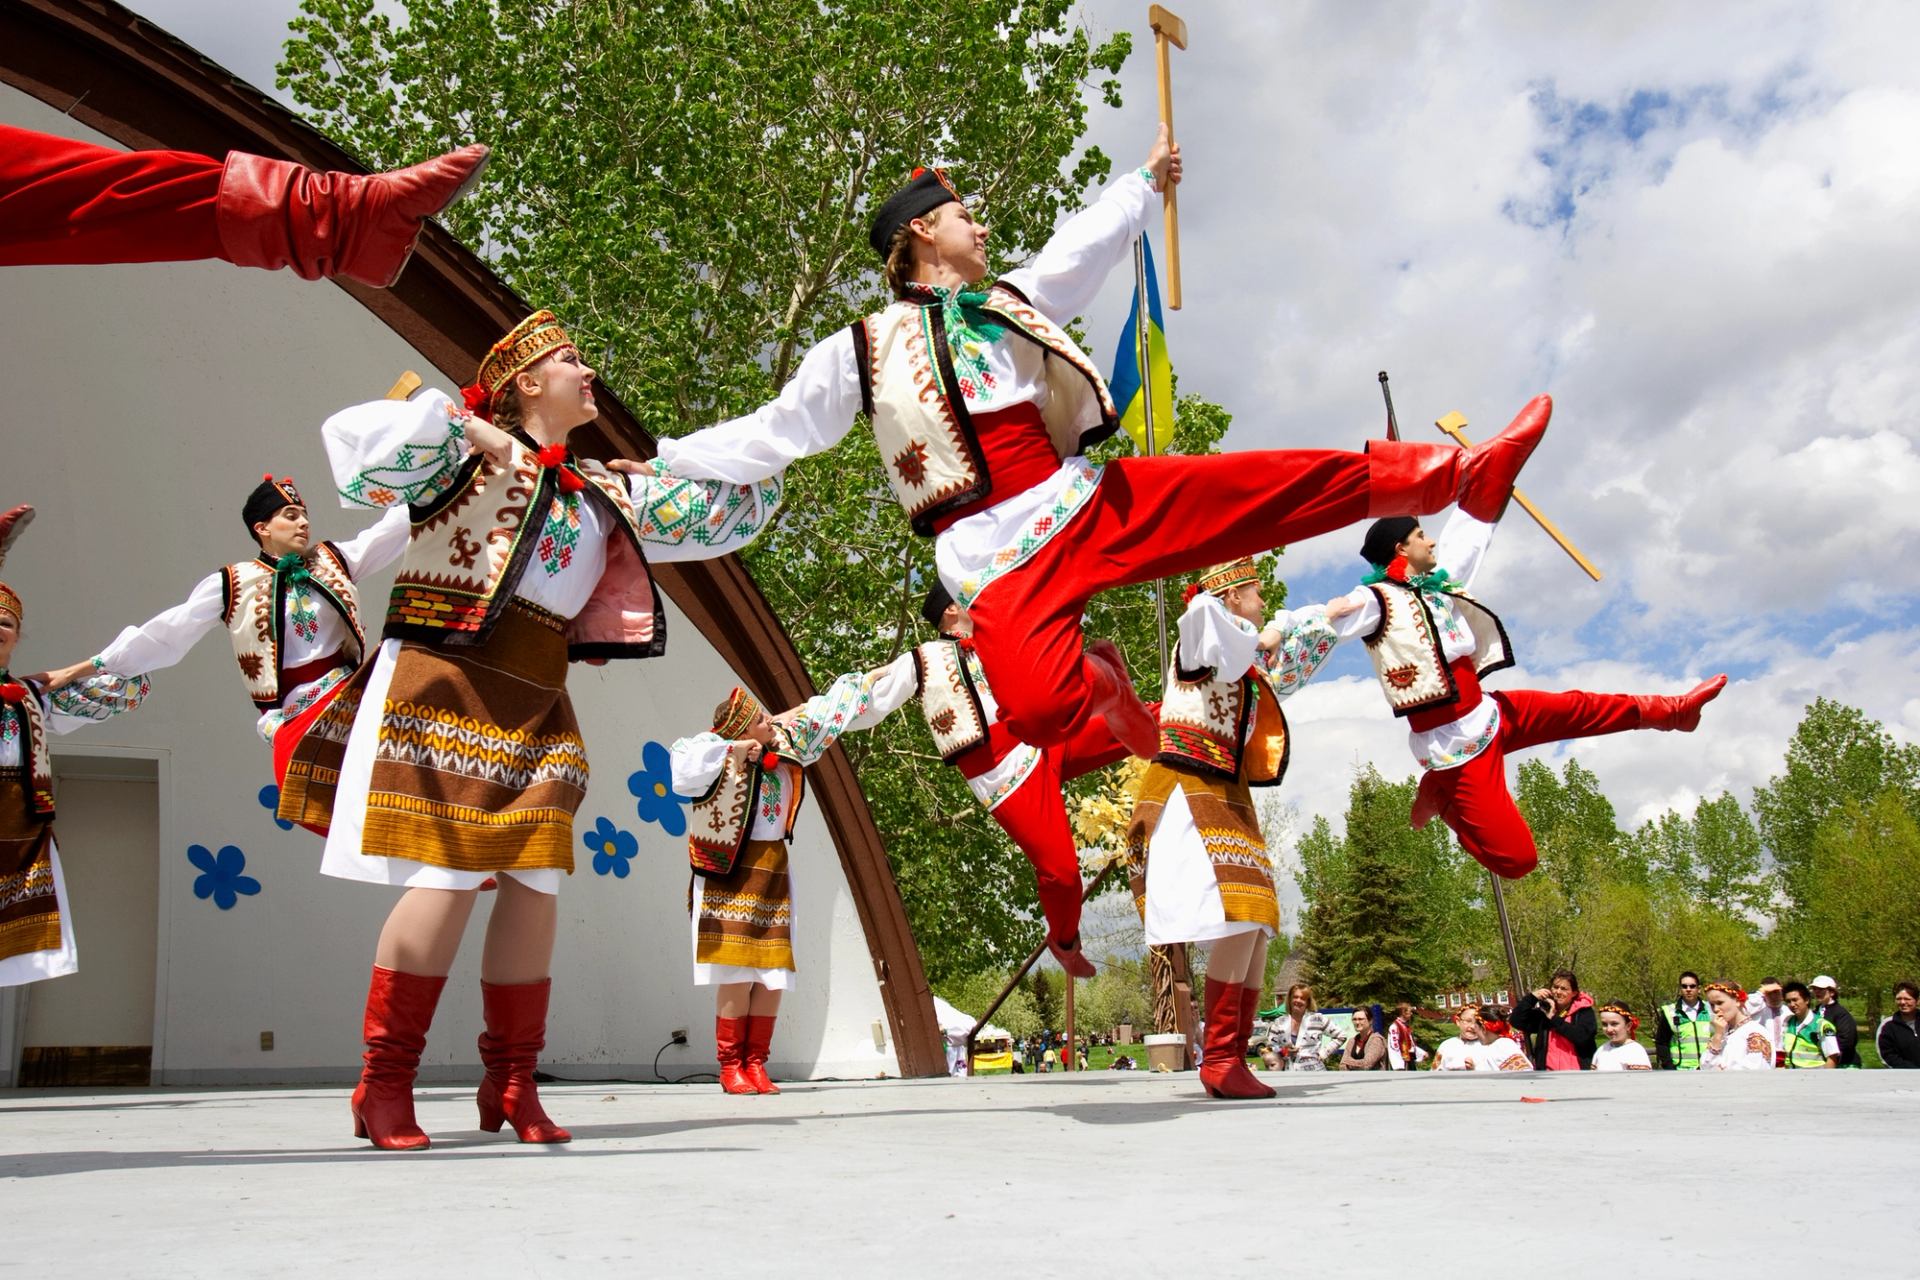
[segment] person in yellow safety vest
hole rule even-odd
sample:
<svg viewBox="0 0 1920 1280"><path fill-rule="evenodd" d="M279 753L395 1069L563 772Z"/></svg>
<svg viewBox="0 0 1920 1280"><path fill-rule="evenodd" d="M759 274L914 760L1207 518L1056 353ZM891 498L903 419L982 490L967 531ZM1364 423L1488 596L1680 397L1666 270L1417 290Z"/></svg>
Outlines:
<svg viewBox="0 0 1920 1280"><path fill-rule="evenodd" d="M1783 994L1790 1014L1781 1024L1779 1045L1782 1066L1789 1069L1822 1069L1836 1067L1841 1053L1834 1025L1817 1010L1813 1008L1809 989L1804 983L1793 981L1784 985Z"/></svg>
<svg viewBox="0 0 1920 1280"><path fill-rule="evenodd" d="M1703 1047L1713 1034L1710 1011L1702 995L1698 974L1688 971L1680 975L1678 1000L1659 1008L1656 1019L1656 1051L1659 1070L1698 1070Z"/></svg>

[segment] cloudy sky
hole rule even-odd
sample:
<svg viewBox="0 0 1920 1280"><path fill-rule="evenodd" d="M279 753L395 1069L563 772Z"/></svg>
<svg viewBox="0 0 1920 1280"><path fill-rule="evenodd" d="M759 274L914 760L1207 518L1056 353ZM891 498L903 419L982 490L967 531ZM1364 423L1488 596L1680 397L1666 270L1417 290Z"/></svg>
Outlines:
<svg viewBox="0 0 1920 1280"><path fill-rule="evenodd" d="M1455 409L1478 435L1497 429L1534 393L1552 393L1556 417L1522 485L1606 573L1594 585L1515 508L1475 588L1505 618L1522 662L1498 686L1677 692L1715 671L1734 680L1696 735L1626 735L1578 745L1627 823L1730 789L1743 800L1773 773L1804 706L1819 694L1861 705L1906 740L1920 738L1914 650L1920 639L1920 358L1920 146L1920 7L1901 4L1354 5L1336 0L1180 0L1192 47L1173 55L1177 118L1189 169L1180 197L1186 304L1166 325L1182 383L1235 413L1230 448L1354 447L1382 426L1376 371L1391 370L1404 434L1438 441L1429 423ZM1287 791L1305 815L1340 812L1352 768L1369 760L1395 776L1412 767L1359 650L1341 653L1290 709L1298 741ZM251 82L267 88L293 0L133 0L132 6ZM1152 55L1143 0L1088 0L1081 12L1095 32L1135 31L1121 111L1094 108L1092 137L1124 168L1145 154L1156 116ZM1347 590L1360 568L1357 531L1293 547L1283 562L1295 603ZM1117 279L1088 318L1096 355L1111 353L1132 284Z"/></svg>

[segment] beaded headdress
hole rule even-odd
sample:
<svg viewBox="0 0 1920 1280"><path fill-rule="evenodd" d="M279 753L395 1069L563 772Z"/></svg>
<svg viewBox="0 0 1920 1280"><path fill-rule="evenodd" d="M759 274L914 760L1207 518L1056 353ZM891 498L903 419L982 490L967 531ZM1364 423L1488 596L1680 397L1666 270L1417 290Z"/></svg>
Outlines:
<svg viewBox="0 0 1920 1280"><path fill-rule="evenodd" d="M1707 983L1702 992L1703 998L1706 992L1718 990L1732 998L1737 1004L1744 1006L1748 998L1747 992L1736 983L1729 981L1716 981Z"/></svg>
<svg viewBox="0 0 1920 1280"><path fill-rule="evenodd" d="M1195 583L1196 589L1218 595L1231 588L1259 584L1259 575L1253 560L1248 556L1231 562L1214 566L1204 571Z"/></svg>
<svg viewBox="0 0 1920 1280"><path fill-rule="evenodd" d="M1628 1006L1618 1002L1611 1002L1600 1007L1598 1012L1602 1014L1611 1012L1621 1017L1628 1023L1630 1034L1637 1031L1640 1021L1632 1012Z"/></svg>
<svg viewBox="0 0 1920 1280"><path fill-rule="evenodd" d="M7 552L14 541L35 516L34 507L21 505L0 514L0 565L4 564ZM0 610L11 613L17 623L24 621L23 604L19 595L4 582L0 582Z"/></svg>
<svg viewBox="0 0 1920 1280"><path fill-rule="evenodd" d="M462 389L468 409L484 414L490 409L492 402L515 375L531 367L555 351L574 345L551 310L541 309L524 319L491 347L481 362L473 385Z"/></svg>
<svg viewBox="0 0 1920 1280"><path fill-rule="evenodd" d="M729 741L741 740L764 713L760 703L743 688L735 686L715 719L713 727L716 734Z"/></svg>

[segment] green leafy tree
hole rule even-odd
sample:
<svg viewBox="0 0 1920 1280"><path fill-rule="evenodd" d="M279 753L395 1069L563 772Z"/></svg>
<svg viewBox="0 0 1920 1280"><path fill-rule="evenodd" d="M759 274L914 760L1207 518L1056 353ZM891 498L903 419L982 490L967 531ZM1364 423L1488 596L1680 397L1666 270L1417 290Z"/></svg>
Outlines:
<svg viewBox="0 0 1920 1280"><path fill-rule="evenodd" d="M1819 697L1807 710L1788 745L1784 771L1754 793L1760 838L1773 856L1782 892L1791 907L1805 906L1814 890L1810 870L1816 839L1823 823L1851 803L1871 806L1883 793L1892 792L1912 813L1920 809L1920 747L1899 743L1860 709Z"/></svg>
<svg viewBox="0 0 1920 1280"><path fill-rule="evenodd" d="M996 268L1027 258L1112 169L1107 156L1082 142L1091 100L1119 105L1116 75L1130 38L1091 39L1068 0L947 0L908 8L870 0L698 0L681 6L433 0L377 0L304 0L278 76L317 125L372 165L389 166L478 138L496 150L481 186L447 214L449 229L481 252L519 293L558 310L602 376L656 436L673 436L752 408L775 395L810 345L885 300L865 231L872 208L919 163L945 163L990 226ZM870 434L856 430L834 451L788 471L788 507L746 559L816 682L886 662L917 640L916 602L931 574L931 544L912 538L886 487ZM901 716L844 743L887 846L931 978L1009 966L1040 938L1030 871L935 753L916 717ZM1158 680L1151 590L1105 596L1091 608L1091 629L1121 640L1148 693ZM1211 451L1228 424L1218 407L1182 397L1181 449Z"/></svg>
<svg viewBox="0 0 1920 1280"><path fill-rule="evenodd" d="M1878 1021L1883 1001L1894 982L1920 974L1920 930L1914 927L1915 904L1920 902L1920 833L1904 796L1889 789L1865 805L1852 801L1826 819L1817 830L1804 871L1805 898L1789 923L1789 944L1803 971L1828 970L1841 982L1842 990L1865 996L1868 1028Z"/></svg>

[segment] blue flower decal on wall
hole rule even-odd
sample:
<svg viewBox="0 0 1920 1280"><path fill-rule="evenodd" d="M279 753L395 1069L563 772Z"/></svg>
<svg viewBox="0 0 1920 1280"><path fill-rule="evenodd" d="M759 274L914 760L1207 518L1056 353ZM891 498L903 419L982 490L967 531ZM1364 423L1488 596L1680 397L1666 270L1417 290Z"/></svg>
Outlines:
<svg viewBox="0 0 1920 1280"><path fill-rule="evenodd" d="M672 788L670 754L666 747L654 740L644 743L642 755L642 768L629 776L628 789L636 798L638 815L642 821L657 823L670 836L683 836L687 828L685 810L690 800L675 793Z"/></svg>
<svg viewBox="0 0 1920 1280"><path fill-rule="evenodd" d="M196 897L204 900L212 897L218 909L231 910L241 895L251 896L261 892L261 884L255 879L244 874L246 856L237 846L225 845L215 854L204 845L194 844L187 851L190 862L204 873L195 879L193 890Z"/></svg>
<svg viewBox="0 0 1920 1280"><path fill-rule="evenodd" d="M626 878L630 872L630 861L638 852L637 838L631 833L617 827L607 817L599 817L593 830L583 834L583 842L592 852L592 866L595 873L603 876L611 874L617 878Z"/></svg>
<svg viewBox="0 0 1920 1280"><path fill-rule="evenodd" d="M295 824L291 821L280 818L277 814L277 808L279 797L279 787L274 784L269 784L261 788L257 797L260 804L272 814L276 826L283 830L292 830Z"/></svg>

